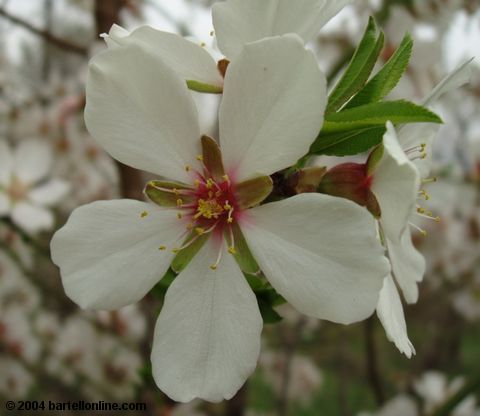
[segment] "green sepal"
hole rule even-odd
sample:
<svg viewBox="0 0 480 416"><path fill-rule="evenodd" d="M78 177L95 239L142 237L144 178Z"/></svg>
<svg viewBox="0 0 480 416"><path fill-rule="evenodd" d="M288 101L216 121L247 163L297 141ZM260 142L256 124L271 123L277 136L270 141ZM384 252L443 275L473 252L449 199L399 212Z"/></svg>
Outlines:
<svg viewBox="0 0 480 416"><path fill-rule="evenodd" d="M176 194L173 190L193 190L188 185L176 182L168 181L153 180L148 182L144 190L145 195L154 203L163 207L175 207L179 206L179 200L181 200L182 204L186 203L190 203L194 200L193 196Z"/></svg>
<svg viewBox="0 0 480 416"><path fill-rule="evenodd" d="M177 253L173 260L171 264L171 269L177 273L177 274L184 270L193 258L200 250L208 239L209 234L199 235L194 231L184 240L183 245L188 244L192 239L197 238L189 246L184 248Z"/></svg>
<svg viewBox="0 0 480 416"><path fill-rule="evenodd" d="M273 189L273 180L268 176L261 176L256 178L239 183L235 188L235 197L237 205L241 209L247 209L258 205L262 202L269 196Z"/></svg>
<svg viewBox="0 0 480 416"><path fill-rule="evenodd" d="M164 301L163 300L168 289L175 278L176 278L177 275L170 267L158 283L154 286L150 292L151 295L157 299Z"/></svg>
<svg viewBox="0 0 480 416"><path fill-rule="evenodd" d="M408 66L413 48L413 40L408 33L402 41L399 47L383 67L348 103L344 108L351 108L370 103L380 101L390 93L397 85Z"/></svg>
<svg viewBox="0 0 480 416"><path fill-rule="evenodd" d="M378 164L381 160L383 158L384 152L384 148L383 144L381 144L374 149L373 149L368 158L367 163L367 174L370 175L374 172Z"/></svg>
<svg viewBox="0 0 480 416"><path fill-rule="evenodd" d="M211 176L216 180L220 180L225 174L225 172L223 164L221 151L219 146L216 141L208 136L204 135L201 138L203 163Z"/></svg>
<svg viewBox="0 0 480 416"><path fill-rule="evenodd" d="M365 85L372 71L384 45L384 36L383 31L379 33L377 25L373 17L370 17L365 33L350 62L345 72L330 94L326 112L328 114L337 111L355 94Z"/></svg>
<svg viewBox="0 0 480 416"><path fill-rule="evenodd" d="M221 94L223 91L223 87L204 83L198 81L192 80L187 80L186 83L187 83L187 87L191 90L202 93L217 94Z"/></svg>
<svg viewBox="0 0 480 416"><path fill-rule="evenodd" d="M274 307L286 303L285 299L280 295L263 279L257 276L248 274L244 274L250 286L255 293L264 324L269 324L276 323L282 320L282 317L275 311Z"/></svg>
<svg viewBox="0 0 480 416"><path fill-rule="evenodd" d="M235 254L233 254L234 257L241 270L245 273L254 274L258 273L260 269L249 248L241 230L238 224L234 223L231 227L233 235L234 240ZM231 239L227 231L225 234L225 238Z"/></svg>

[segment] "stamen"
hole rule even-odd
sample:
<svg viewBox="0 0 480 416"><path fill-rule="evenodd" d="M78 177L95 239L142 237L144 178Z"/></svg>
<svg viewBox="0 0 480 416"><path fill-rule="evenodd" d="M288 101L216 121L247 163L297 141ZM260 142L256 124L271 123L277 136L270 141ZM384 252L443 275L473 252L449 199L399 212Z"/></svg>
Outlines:
<svg viewBox="0 0 480 416"><path fill-rule="evenodd" d="M428 178L422 179L422 183L424 184L437 182L437 177L431 177L433 178Z"/></svg>
<svg viewBox="0 0 480 416"><path fill-rule="evenodd" d="M150 214L146 211L143 211L140 215L140 216L142 219L148 216Z"/></svg>
<svg viewBox="0 0 480 416"><path fill-rule="evenodd" d="M178 207L183 207L183 200L179 198L180 199L177 199L176 203Z"/></svg>
<svg viewBox="0 0 480 416"><path fill-rule="evenodd" d="M184 218L183 217L183 216L179 211L177 214L177 218L180 219Z"/></svg>
<svg viewBox="0 0 480 416"><path fill-rule="evenodd" d="M177 247L172 250L173 253L176 254L181 251L193 244L200 236L201 235L196 235L185 243L185 244L180 247Z"/></svg>
<svg viewBox="0 0 480 416"><path fill-rule="evenodd" d="M419 195L423 197L425 200L429 200L430 199L430 195L423 189L422 188L419 192Z"/></svg>
<svg viewBox="0 0 480 416"><path fill-rule="evenodd" d="M424 236L427 236L427 232L415 224L411 222L409 222L410 225L417 230Z"/></svg>
<svg viewBox="0 0 480 416"><path fill-rule="evenodd" d="M185 171L188 172L190 172L191 171L191 167L188 165L185 166Z"/></svg>
<svg viewBox="0 0 480 416"><path fill-rule="evenodd" d="M203 162L204 159L202 155L197 155L196 158L197 160Z"/></svg>
<svg viewBox="0 0 480 416"><path fill-rule="evenodd" d="M213 270L217 270L219 264L222 256L223 248L223 239L218 253L218 254L217 258L214 264L210 265L210 268Z"/></svg>
<svg viewBox="0 0 480 416"><path fill-rule="evenodd" d="M167 249L167 247L163 245L162 244L159 248L159 250L163 251Z"/></svg>
<svg viewBox="0 0 480 416"><path fill-rule="evenodd" d="M235 246L235 242L234 237L233 230L231 226L227 227L229 228L230 246L228 249L228 252L233 255L237 254L236 253Z"/></svg>

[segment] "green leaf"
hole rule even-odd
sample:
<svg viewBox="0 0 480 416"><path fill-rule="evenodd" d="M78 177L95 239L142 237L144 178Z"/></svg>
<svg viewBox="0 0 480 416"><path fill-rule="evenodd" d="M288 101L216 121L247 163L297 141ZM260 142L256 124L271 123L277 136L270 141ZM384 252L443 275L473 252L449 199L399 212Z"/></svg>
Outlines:
<svg viewBox="0 0 480 416"><path fill-rule="evenodd" d="M223 88L219 86L213 85L208 84L193 80L187 80L186 82L189 89L197 92L213 94L220 94L223 92Z"/></svg>
<svg viewBox="0 0 480 416"><path fill-rule="evenodd" d="M390 93L396 86L407 68L412 53L413 43L411 36L407 34L402 41L399 47L388 61L383 67L352 99L344 108L351 108L370 103L380 101Z"/></svg>
<svg viewBox="0 0 480 416"><path fill-rule="evenodd" d="M339 109L356 93L365 85L373 69L383 47L384 41L384 35L381 31L377 37L378 28L374 19L370 17L369 22L364 35L349 64L345 72L331 93L329 97L326 113L333 113Z"/></svg>
<svg viewBox="0 0 480 416"><path fill-rule="evenodd" d="M380 126L384 126L388 120L395 124L401 124L421 122L442 123L442 120L433 112L425 108L404 100L391 101L372 103L349 109L336 113L328 115L325 120L321 133L317 140L322 139L322 135L344 132L360 129L367 127Z"/></svg>
<svg viewBox="0 0 480 416"><path fill-rule="evenodd" d="M310 150L311 153L335 156L343 156L359 154L367 151L381 142L386 129L385 127L370 127L367 128L344 132L336 133L319 137Z"/></svg>

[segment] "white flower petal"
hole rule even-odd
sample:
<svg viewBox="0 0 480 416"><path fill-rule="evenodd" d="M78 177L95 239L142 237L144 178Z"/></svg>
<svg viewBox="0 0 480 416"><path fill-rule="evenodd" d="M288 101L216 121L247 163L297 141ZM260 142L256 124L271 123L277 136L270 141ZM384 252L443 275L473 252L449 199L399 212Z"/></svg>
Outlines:
<svg viewBox="0 0 480 416"><path fill-rule="evenodd" d="M383 139L384 153L373 174L373 178L371 189L376 197L381 209L381 225L383 230L388 238L395 242L399 241L402 233L408 225L408 219L413 211L417 199L420 183L420 178L418 170L407 157L399 145L396 133L393 125L389 122Z"/></svg>
<svg viewBox="0 0 480 416"><path fill-rule="evenodd" d="M9 144L4 140L0 140L0 186L5 186L10 184L12 171L13 163L14 162L12 153Z"/></svg>
<svg viewBox="0 0 480 416"><path fill-rule="evenodd" d="M32 184L45 178L50 171L53 161L53 155L51 147L44 141L33 139L29 139L20 143L15 150L15 159L13 169L14 174L23 184Z"/></svg>
<svg viewBox="0 0 480 416"><path fill-rule="evenodd" d="M234 260L225 250L217 270L213 271L209 266L215 262L218 251L215 247L215 242L209 241L202 249L182 273L174 280L166 295L165 302L156 326L152 351L152 367L155 380L160 389L175 401L188 402L196 397L215 402L231 398L242 385L255 368L260 348L260 337L263 324L256 298Z"/></svg>
<svg viewBox="0 0 480 416"><path fill-rule="evenodd" d="M4 192L3 194L0 190L0 216L4 216L10 213L11 207L11 202L10 200Z"/></svg>
<svg viewBox="0 0 480 416"><path fill-rule="evenodd" d="M104 309L117 309L140 300L165 274L174 256L171 250L184 230L184 228L177 218L174 210L164 210L154 205L132 200L117 200L115 201L100 201L77 208L71 215L65 226L54 235L51 243L52 259L60 268L65 292L75 302L83 308ZM169 250L159 250L160 246L167 246Z"/></svg>
<svg viewBox="0 0 480 416"><path fill-rule="evenodd" d="M417 284L422 281L426 266L424 257L415 247L413 244L409 227L403 234L399 243L395 243L387 239L387 245L393 273L397 282L402 290L405 300L409 303L416 303L418 299L418 288Z"/></svg>
<svg viewBox="0 0 480 416"><path fill-rule="evenodd" d="M269 175L276 171L294 164L300 158L306 154L321 128L326 100L326 82L312 53L304 48L299 38L295 34L282 37L271 38L247 45L237 59L229 65L225 80L224 93L219 112L220 140L224 162L228 173L239 181L262 175Z"/></svg>
<svg viewBox="0 0 480 416"><path fill-rule="evenodd" d="M369 316L375 309L384 277L389 271L389 266L376 235L373 217L365 210L349 200L318 194L302 194L285 200L264 205L249 211L241 225L248 244L261 269L274 288L300 312L318 318L346 324L362 320Z"/></svg>
<svg viewBox="0 0 480 416"><path fill-rule="evenodd" d="M402 305L398 291L391 275L389 275L384 279L384 283L381 291L377 309L377 314L384 328L387 335L387 338L395 344L399 350L409 358L416 352L408 337L406 324Z"/></svg>
<svg viewBox="0 0 480 416"><path fill-rule="evenodd" d="M202 47L178 35L157 30L149 26L142 26L136 29L129 34L125 35L125 29L113 25L108 37L110 44L112 40L118 45L123 46L130 44L139 44L150 53L157 56L170 66L173 71L185 80L194 80L207 84L221 87L223 84L223 79L217 68L217 64L210 54Z"/></svg>
<svg viewBox="0 0 480 416"><path fill-rule="evenodd" d="M43 231L47 231L52 229L54 225L54 218L52 212L47 209L25 202L19 202L14 205L12 209L12 219L16 224L27 232L34 234Z"/></svg>
<svg viewBox="0 0 480 416"><path fill-rule="evenodd" d="M115 48L120 46L123 39L129 36L130 32L124 28L116 24L113 24L110 29L108 34L105 33L100 35L104 40L109 48Z"/></svg>
<svg viewBox="0 0 480 416"><path fill-rule="evenodd" d="M268 37L290 33L296 33L306 42L312 39L325 24L346 5L352 2L352 0L247 0L230 0L223 2L219 2L212 6L212 15L219 48L230 59L236 58L245 44Z"/></svg>
<svg viewBox="0 0 480 416"><path fill-rule="evenodd" d="M70 185L66 182L62 180L56 179L52 179L47 182L43 184L32 189L28 194L28 198L36 204L43 206L52 206L56 204L62 200L66 196L70 190Z"/></svg>
<svg viewBox="0 0 480 416"><path fill-rule="evenodd" d="M448 92L455 89L459 88L465 84L469 83L470 81L472 65L473 58L472 58L459 66L442 80L423 101L421 105L427 106L431 105L443 95Z"/></svg>
<svg viewBox="0 0 480 416"><path fill-rule="evenodd" d="M148 171L172 179L188 182L190 177L185 171L185 166L194 163L196 155L200 154L200 136L196 107L184 81L174 74L170 67L148 50L138 45L130 45L124 48L109 49L97 55L90 63L87 85L87 103L85 113L85 119L90 133L113 157L130 166Z"/></svg>
<svg viewBox="0 0 480 416"><path fill-rule="evenodd" d="M440 124L426 123L420 123L418 124L411 124L402 126L398 132L398 140L403 150L406 150L416 148L423 145L425 146L424 150L425 156L424 158L418 157L412 161L419 171L421 178L427 178L430 173L432 166L433 151L432 146L435 139L440 128ZM420 150L416 155L420 156Z"/></svg>

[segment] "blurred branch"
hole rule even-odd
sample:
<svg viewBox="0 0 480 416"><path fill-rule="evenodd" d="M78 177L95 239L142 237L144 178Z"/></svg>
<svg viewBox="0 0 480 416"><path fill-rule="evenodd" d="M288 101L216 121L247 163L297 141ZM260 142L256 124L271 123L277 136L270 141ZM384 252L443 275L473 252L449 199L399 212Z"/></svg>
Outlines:
<svg viewBox="0 0 480 416"><path fill-rule="evenodd" d="M374 394L378 406L384 405L385 400L385 395L383 388L377 361L378 352L376 346L374 334L375 316L373 316L365 321L365 347L367 372L368 380Z"/></svg>
<svg viewBox="0 0 480 416"><path fill-rule="evenodd" d="M5 10L4 8L0 8L0 16L13 23L26 29L32 33L41 37L45 40L51 44L56 46L63 50L85 56L87 55L87 48L79 45L74 44L64 39L57 37L51 33L49 31L37 28L22 19L12 15Z"/></svg>
<svg viewBox="0 0 480 416"><path fill-rule="evenodd" d="M38 241L18 226L9 218L4 218L0 220L12 230L19 235L24 242L29 245L34 249L40 254L50 259L50 252L49 247L44 246Z"/></svg>
<svg viewBox="0 0 480 416"><path fill-rule="evenodd" d="M431 416L446 416L451 415L452 411L467 397L471 394L477 393L480 389L480 373L468 382L455 394L448 400L439 408L432 413Z"/></svg>
<svg viewBox="0 0 480 416"><path fill-rule="evenodd" d="M292 372L292 366L294 355L300 341L302 331L306 323L306 319L302 316L298 321L293 329L293 332L290 337L282 339L285 346L285 360L284 364L281 384L279 397L277 405L278 413L279 416L286 416L288 414L288 396ZM282 331L281 327L279 331Z"/></svg>

